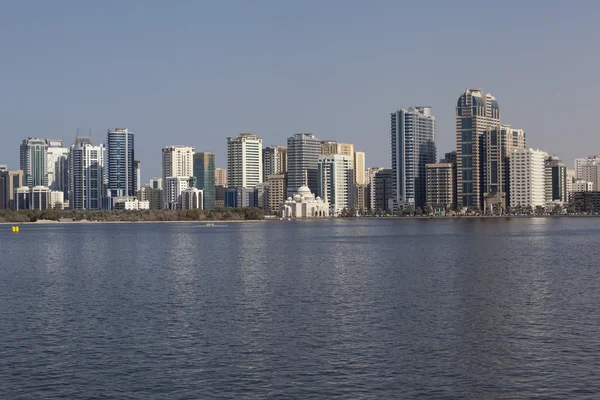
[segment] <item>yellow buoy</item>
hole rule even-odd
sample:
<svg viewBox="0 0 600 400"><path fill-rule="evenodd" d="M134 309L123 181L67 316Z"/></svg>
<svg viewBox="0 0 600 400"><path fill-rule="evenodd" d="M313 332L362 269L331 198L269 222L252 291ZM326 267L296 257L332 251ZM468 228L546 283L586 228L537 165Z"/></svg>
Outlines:
<svg viewBox="0 0 600 400"><path fill-rule="evenodd" d="M14 233L18 233L19 231L19 227L17 226L12 226L12 232Z"/></svg>

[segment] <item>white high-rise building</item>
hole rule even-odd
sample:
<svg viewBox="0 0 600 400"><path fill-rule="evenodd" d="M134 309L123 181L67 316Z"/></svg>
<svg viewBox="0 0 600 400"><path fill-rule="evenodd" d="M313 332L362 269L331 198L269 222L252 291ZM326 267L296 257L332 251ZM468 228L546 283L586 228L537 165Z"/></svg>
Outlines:
<svg viewBox="0 0 600 400"><path fill-rule="evenodd" d="M584 164L580 166L580 175L578 179L585 181L592 182L593 186L593 191L600 191L600 160L595 160L591 159Z"/></svg>
<svg viewBox="0 0 600 400"><path fill-rule="evenodd" d="M181 196L184 191L193 186L190 182L191 177L167 177L165 181L165 186L164 190L166 203L166 208L173 209L181 209Z"/></svg>
<svg viewBox="0 0 600 400"><path fill-rule="evenodd" d="M95 146L93 145L90 137L77 137L74 145L71 146L69 156L69 175L70 179L69 190L69 204L71 209L83 209L98 210L102 208L102 200L104 192L105 166L105 149L103 145Z"/></svg>
<svg viewBox="0 0 600 400"><path fill-rule="evenodd" d="M353 194L354 182L353 157L351 156L336 154L322 155L318 157L318 178L319 196L330 204L331 215L336 216L340 214L344 209L349 209L353 207Z"/></svg>
<svg viewBox="0 0 600 400"><path fill-rule="evenodd" d="M243 133L236 137L227 137L227 182L229 187L255 188L259 184L263 182L263 170L262 139L255 135L250 133Z"/></svg>
<svg viewBox="0 0 600 400"><path fill-rule="evenodd" d="M577 180L583 180L584 176L583 167L586 165L594 165L600 163L600 156L591 156L584 158L577 158L574 160L575 178Z"/></svg>
<svg viewBox="0 0 600 400"><path fill-rule="evenodd" d="M50 189L54 191L61 191L68 194L69 180L69 176L68 172L69 166L68 162L69 148L63 147L62 141L56 140L48 140L48 147L46 151L46 170L47 184Z"/></svg>
<svg viewBox="0 0 600 400"><path fill-rule="evenodd" d="M593 183L591 182L580 180L576 180L573 182L572 189L573 187L572 192L589 192L593 191Z"/></svg>
<svg viewBox="0 0 600 400"><path fill-rule="evenodd" d="M193 175L193 157L195 150L193 147L180 145L174 145L162 149L162 181L165 185L168 178L182 177L187 182ZM173 198L171 194L167 189L163 193L163 205L167 208L175 208L175 204L177 201L177 197Z"/></svg>
<svg viewBox="0 0 600 400"><path fill-rule="evenodd" d="M510 158L510 207L514 210L520 207L530 207L545 206L546 201L545 192L545 160L549 157L545 151L530 149L520 149L511 153Z"/></svg>
<svg viewBox="0 0 600 400"><path fill-rule="evenodd" d="M190 187L182 192L181 197L181 209L186 210L200 209L204 209L203 194L203 190L198 189L193 187Z"/></svg>
<svg viewBox="0 0 600 400"><path fill-rule="evenodd" d="M366 185L365 172L366 172L365 167L365 152L354 152L354 176L355 174L354 180L357 185Z"/></svg>

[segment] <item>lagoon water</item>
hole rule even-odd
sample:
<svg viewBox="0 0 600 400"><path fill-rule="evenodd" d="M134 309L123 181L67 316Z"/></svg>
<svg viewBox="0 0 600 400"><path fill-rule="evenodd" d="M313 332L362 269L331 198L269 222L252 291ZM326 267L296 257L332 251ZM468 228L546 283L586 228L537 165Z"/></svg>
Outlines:
<svg viewBox="0 0 600 400"><path fill-rule="evenodd" d="M20 234L11 233L10 225L0 225L0 397L8 399L92 398L156 399L600 399L600 218L532 218L520 219L289 221L229 224L206 228L198 224L86 224L22 225Z"/></svg>

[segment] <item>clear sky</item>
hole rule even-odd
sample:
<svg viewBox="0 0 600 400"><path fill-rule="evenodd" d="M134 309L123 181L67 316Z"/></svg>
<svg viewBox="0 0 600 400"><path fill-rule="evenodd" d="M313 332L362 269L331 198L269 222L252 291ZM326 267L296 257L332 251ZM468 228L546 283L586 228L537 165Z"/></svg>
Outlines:
<svg viewBox="0 0 600 400"><path fill-rule="evenodd" d="M352 143L367 154L367 166L390 166L389 114L400 106L431 105L437 120L438 157L455 148L455 102L465 87L477 87L496 96L501 108L501 121L528 132L528 144L558 155L572 167L573 158L600 153L600 138L595 118L599 108L600 1L383 1L322 0L118 1L0 1L0 162L18 169L18 147L23 138L30 136L61 138L70 146L77 130L86 135L91 128L95 143L104 143L107 128L126 127L136 133L136 157L141 160L144 181L160 172L160 148L174 144L192 145L199 151L215 151L218 166L225 167L226 137L252 131L263 138L265 144L286 144L286 138L296 132L313 132L318 138Z"/></svg>

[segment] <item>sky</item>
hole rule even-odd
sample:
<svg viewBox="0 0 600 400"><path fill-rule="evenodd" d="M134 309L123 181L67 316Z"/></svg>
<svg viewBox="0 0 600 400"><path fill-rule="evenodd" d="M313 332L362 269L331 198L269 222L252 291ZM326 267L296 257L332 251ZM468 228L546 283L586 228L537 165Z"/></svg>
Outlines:
<svg viewBox="0 0 600 400"><path fill-rule="evenodd" d="M141 161L144 182L161 172L161 147L178 144L194 146L197 151L214 151L218 167L226 167L226 137L250 131L263 138L263 145L286 145L286 138L297 132L313 132L319 139L354 143L356 151L366 151L366 166L390 166L390 113L403 106L430 105L436 118L438 159L455 147L455 105L464 88L480 88L496 97L501 109L501 122L526 131L528 145L558 155L572 168L574 158L600 153L600 138L595 117L600 107L599 85L600 1L436 1L272 0L84 1L0 0L0 163L18 169L20 144L25 137L62 138L66 146L73 143L77 130L84 136L91 130L95 144L104 143L108 128L125 127L136 133L136 158Z"/></svg>

